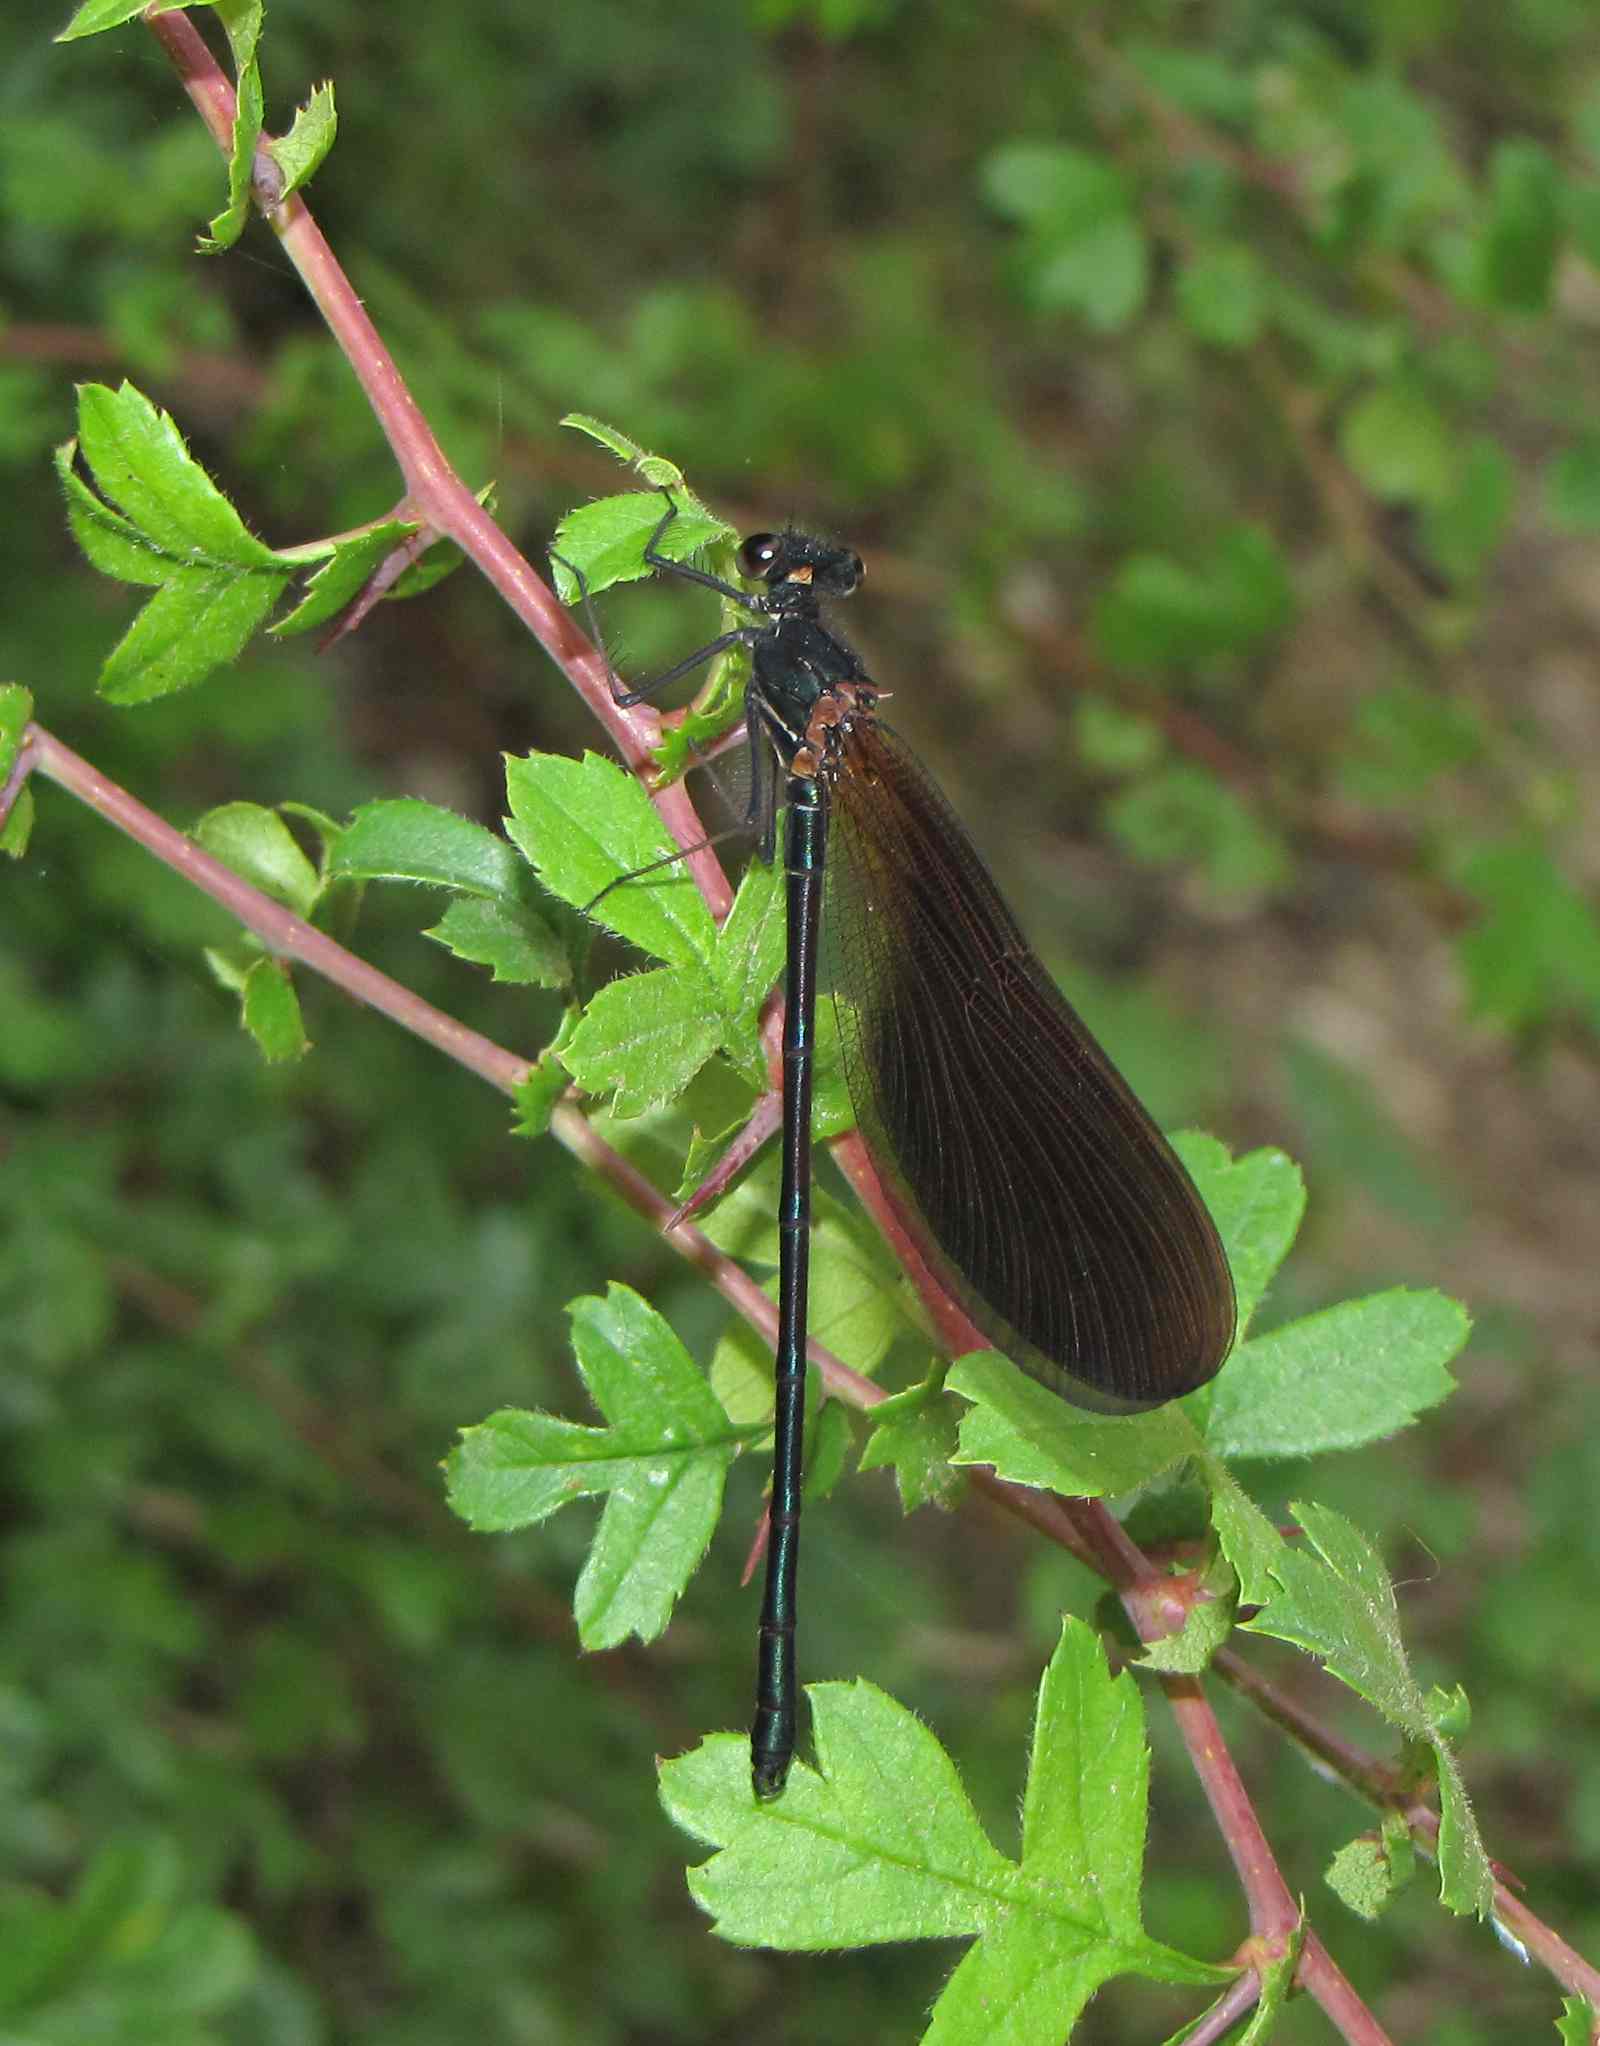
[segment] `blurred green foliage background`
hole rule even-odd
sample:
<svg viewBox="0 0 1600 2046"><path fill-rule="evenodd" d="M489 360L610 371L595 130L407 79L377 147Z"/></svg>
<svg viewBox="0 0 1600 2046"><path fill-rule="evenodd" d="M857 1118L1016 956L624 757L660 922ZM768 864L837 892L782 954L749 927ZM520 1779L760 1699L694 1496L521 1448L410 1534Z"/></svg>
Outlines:
<svg viewBox="0 0 1600 2046"><path fill-rule="evenodd" d="M571 407L614 418L748 528L794 517L847 534L869 563L851 631L1060 972L1160 1118L1288 1148L1307 1166L1312 1214L1273 1317L1399 1280L1456 1292L1478 1319L1457 1398L1404 1441L1271 1482L1340 1505L1385 1547L1424 1678L1465 1682L1476 1712L1463 1755L1490 1847L1580 1949L1600 1949L1596 1172L1600 1167L1600 689L1600 28L1585 0L1139 0L1125 6L591 0L584 7L275 0L264 50L270 126L332 76L342 132L310 203L458 464L536 559L562 510L616 473L554 422ZM689 1906L649 1762L744 1714L754 1609L737 1583L760 1473L737 1471L729 1522L663 1644L579 1662L566 1607L586 1528L474 1541L444 1511L437 1465L458 1428L503 1403L575 1407L563 1303L626 1279L706 1355L723 1310L557 1149L508 1144L504 1103L386 1025L304 984L316 1051L297 1071L264 1071L199 962L225 921L105 826L42 786L33 854L0 878L1 2028L18 2040L286 2046L912 2037L950 1955L928 1949L782 1959L721 1948ZM502 752L593 743L580 707L478 579L462 574L319 659L303 642L264 647L202 691L126 713L96 703L93 679L132 605L77 560L47 465L81 378L139 381L266 537L288 544L378 516L399 484L351 379L265 230L219 261L192 250L222 191L220 163L153 41L139 29L60 49L37 8L0 18L0 676L34 689L41 721L177 824L231 798L349 806L404 792L498 819ZM1034 1681L1076 1573L970 1512L900 1522L885 1479L843 1489L808 1532L811 1670L871 1676L930 1717L1009 1845ZM1319 1871L1366 1817L1246 1715L1226 1719L1290 1880L1396 2037L1454 2046L1548 2035L1554 1989L1412 1891L1376 1929L1342 1914ZM1226 1861L1156 1706L1151 1929L1223 1955L1245 1931ZM361 949L477 1028L532 1051L554 1025L536 997L493 990L418 936L438 904L398 890L370 904ZM693 601L646 589L607 613L618 662L637 675L696 641ZM1185 2007L1145 1988L1096 2003L1083 2039L1160 2037ZM1285 1653L1261 1650L1282 1680L1364 1740L1377 1730Z"/></svg>

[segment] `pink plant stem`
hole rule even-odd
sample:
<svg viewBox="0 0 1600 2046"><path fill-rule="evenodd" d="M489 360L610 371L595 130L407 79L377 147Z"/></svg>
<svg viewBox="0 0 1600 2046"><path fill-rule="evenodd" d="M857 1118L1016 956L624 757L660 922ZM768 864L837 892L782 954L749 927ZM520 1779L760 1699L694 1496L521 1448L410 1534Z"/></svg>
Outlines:
<svg viewBox="0 0 1600 2046"><path fill-rule="evenodd" d="M1493 1916L1568 1992L1584 1998L1596 2012L1600 2014L1600 1971L1585 1960L1501 1881L1496 1881L1494 1888ZM1427 1810L1413 1826L1414 1836L1426 1829L1432 1836L1432 1853L1437 1854L1438 1815ZM1595 2043L1600 2046L1600 2021L1596 2021Z"/></svg>
<svg viewBox="0 0 1600 2046"><path fill-rule="evenodd" d="M610 666L452 468L380 336L299 193L274 204L275 172L269 158L257 183L261 208L355 373L404 477L409 513L461 546L558 665L612 738L627 766L644 779L652 774L651 751L660 737L660 716L646 703L623 709L614 702ZM168 54L191 100L225 155L231 150L235 105L233 88L188 16L177 11L147 18L147 25ZM681 848L697 847L685 857L715 915L725 915L732 894L681 783L651 791L668 830Z"/></svg>
<svg viewBox="0 0 1600 2046"><path fill-rule="evenodd" d="M1376 2020L1327 1951L1316 1932L1307 1931L1296 1972L1296 1981L1326 2014L1350 2046L1394 2046L1389 2034Z"/></svg>
<svg viewBox="0 0 1600 2046"><path fill-rule="evenodd" d="M36 770L71 792L238 918L280 956L300 961L339 986L353 998L382 1011L416 1035L501 1090L511 1092L528 1075L530 1063L452 1019L253 887L35 723L29 726L23 744Z"/></svg>
<svg viewBox="0 0 1600 2046"><path fill-rule="evenodd" d="M1263 1835L1253 1806L1222 1737L1214 1712L1197 1676L1165 1674L1160 1678L1172 1714L1233 1862L1247 1901L1252 1932L1261 1939L1284 1940L1292 1933L1301 1916Z"/></svg>
<svg viewBox="0 0 1600 2046"><path fill-rule="evenodd" d="M1404 1794L1400 1771L1332 1732L1234 1651L1224 1647L1212 1662L1217 1675L1298 1743L1313 1760L1379 1809L1401 1811L1414 1842L1429 1856L1437 1860L1439 1815L1430 1807ZM1493 1917L1510 1932L1562 1987L1600 2010L1600 1972L1541 1920L1503 1880L1494 1881Z"/></svg>
<svg viewBox="0 0 1600 2046"><path fill-rule="evenodd" d="M1212 1707L1197 1677L1166 1674L1161 1679L1173 1716L1245 1893L1254 1937L1273 1959L1287 1951L1301 1917L1267 1842L1252 1803L1223 1740ZM1392 2046L1388 2037L1315 1934L1307 1931L1296 1968L1295 1982L1321 2007L1351 2046Z"/></svg>

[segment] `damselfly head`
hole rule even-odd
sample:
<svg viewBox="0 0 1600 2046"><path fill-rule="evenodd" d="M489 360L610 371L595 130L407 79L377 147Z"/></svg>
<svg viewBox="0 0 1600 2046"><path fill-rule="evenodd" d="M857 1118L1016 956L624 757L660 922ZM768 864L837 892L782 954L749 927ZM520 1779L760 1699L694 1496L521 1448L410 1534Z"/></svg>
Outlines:
<svg viewBox="0 0 1600 2046"><path fill-rule="evenodd" d="M860 556L850 549L788 529L780 533L757 533L743 540L738 556L741 573L751 580L763 580L774 590L788 583L810 588L820 597L848 597L860 584L864 571Z"/></svg>

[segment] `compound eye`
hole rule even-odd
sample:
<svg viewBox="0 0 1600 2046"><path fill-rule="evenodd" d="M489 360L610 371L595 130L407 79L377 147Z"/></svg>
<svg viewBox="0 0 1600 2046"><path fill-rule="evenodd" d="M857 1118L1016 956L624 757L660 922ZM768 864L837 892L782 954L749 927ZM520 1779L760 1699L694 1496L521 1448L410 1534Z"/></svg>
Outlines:
<svg viewBox="0 0 1600 2046"><path fill-rule="evenodd" d="M777 536L770 533L759 533L746 537L738 550L738 561L742 573L748 578L759 578L768 574L778 559L780 548Z"/></svg>

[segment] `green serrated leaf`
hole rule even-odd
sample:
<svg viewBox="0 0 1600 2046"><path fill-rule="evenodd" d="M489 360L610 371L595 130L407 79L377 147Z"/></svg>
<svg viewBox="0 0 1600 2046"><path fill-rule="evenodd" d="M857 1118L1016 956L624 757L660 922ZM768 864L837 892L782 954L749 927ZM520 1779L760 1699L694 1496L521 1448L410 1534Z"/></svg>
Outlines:
<svg viewBox="0 0 1600 2046"><path fill-rule="evenodd" d="M708 1005L715 997L716 926L694 881L674 855L676 850L638 781L602 757L587 753L580 763L555 755L536 754L507 762L508 833L552 893L578 908L589 908L596 921L669 965L696 966L706 975ZM597 903L594 896L622 877L631 875Z"/></svg>
<svg viewBox="0 0 1600 2046"><path fill-rule="evenodd" d="M1176 1404L1128 1417L1104 1418L1085 1415L1024 1374L997 1352L975 1352L958 1360L947 1375L948 1389L976 1403L962 1420L956 1464L992 1464L998 1475L1017 1483L1079 1497L1114 1496L1134 1489L1197 1451L1201 1444L1187 1415Z"/></svg>
<svg viewBox="0 0 1600 2046"><path fill-rule="evenodd" d="M555 1036L512 1092L517 1112L512 1127L513 1135L536 1139L548 1130L556 1105L572 1082L562 1060L566 1045L579 1018L579 1011L568 1005Z"/></svg>
<svg viewBox="0 0 1600 2046"><path fill-rule="evenodd" d="M78 39L105 32L138 16L164 14L187 4L190 0L156 0L152 6L145 0L81 0L68 25L53 38L58 43Z"/></svg>
<svg viewBox="0 0 1600 2046"><path fill-rule="evenodd" d="M714 965L725 1008L730 1019L753 1026L755 1016L783 970L786 942L784 902L775 867L756 859L747 867L733 905L718 934Z"/></svg>
<svg viewBox="0 0 1600 2046"><path fill-rule="evenodd" d="M1205 1429L1209 1445L1222 1457L1302 1457L1361 1446L1396 1433L1455 1389L1446 1367L1470 1335L1470 1321L1461 1305L1434 1291L1412 1292L1402 1288L1312 1314L1240 1345L1213 1387Z"/></svg>
<svg viewBox="0 0 1600 2046"><path fill-rule="evenodd" d="M72 439L56 449L54 461L67 503L68 519L75 538L90 564L106 576L140 585L158 588L171 578L175 559L130 521L97 498L75 470L78 442Z"/></svg>
<svg viewBox="0 0 1600 2046"><path fill-rule="evenodd" d="M894 1340L906 1328L901 1276L877 1236L865 1228L860 1217L823 1198L813 1189L813 1256L809 1324L814 1333L843 1361L865 1376L876 1372Z"/></svg>
<svg viewBox="0 0 1600 2046"><path fill-rule="evenodd" d="M309 917L321 890L318 875L276 811L253 803L237 802L215 808L199 819L191 834L201 847L247 881L303 917Z"/></svg>
<svg viewBox="0 0 1600 2046"><path fill-rule="evenodd" d="M257 52L264 19L264 0L208 0L228 37L232 59L236 65L241 67L252 60Z"/></svg>
<svg viewBox="0 0 1600 2046"><path fill-rule="evenodd" d="M903 1512L908 1514L925 1504L952 1505L964 1486L950 1464L957 1448L959 1408L944 1392L944 1370L935 1368L924 1381L868 1410L869 1432L857 1466L863 1471L886 1467L893 1468Z"/></svg>
<svg viewBox="0 0 1600 2046"><path fill-rule="evenodd" d="M650 482L676 490L683 487L682 471L663 458L648 455L633 440L621 431L585 413L573 412L564 415L560 423L563 427L585 434L613 453L624 465L638 467L643 474L646 463L654 464L659 473L650 476Z"/></svg>
<svg viewBox="0 0 1600 2046"><path fill-rule="evenodd" d="M1233 1161L1224 1145L1202 1132L1182 1131L1173 1134L1171 1143L1202 1196L1224 1243L1235 1287L1239 1331L1241 1338L1270 1282L1290 1250L1304 1214L1306 1198L1303 1176L1294 1161L1278 1149L1264 1146Z"/></svg>
<svg viewBox="0 0 1600 2046"><path fill-rule="evenodd" d="M690 1890L721 1936L736 1944L809 1952L919 1938L975 1939L943 1991L923 2040L943 2046L980 2038L999 2046L1062 2039L1099 1985L1121 1972L1172 1982L1220 1982L1227 1974L1147 1938L1138 1913L1149 1773L1140 1701L1128 1674L1109 1678L1098 1640L1070 1618L1041 1685L1024 1810L1021 1860L1013 1863L989 1843L946 1752L915 1717L868 1683L811 1686L817 1766L797 1765L781 1803L757 1804L750 1789L748 1745L737 1736L716 1736L660 1770L662 1803L676 1823L716 1851L690 1875Z"/></svg>
<svg viewBox="0 0 1600 2046"><path fill-rule="evenodd" d="M523 880L515 850L486 827L419 798L389 798L358 807L329 855L329 878L399 880L452 889L471 896L513 904L518 903Z"/></svg>
<svg viewBox="0 0 1600 2046"><path fill-rule="evenodd" d="M1339 1848L1324 1873L1325 1882L1348 1908L1368 1922L1377 1922L1392 1899L1393 1887L1390 1881L1388 1861L1379 1838L1371 1834L1360 1836Z"/></svg>
<svg viewBox="0 0 1600 2046"><path fill-rule="evenodd" d="M611 1113L624 1121L677 1097L721 1043L725 1021L708 997L705 981L676 969L658 969L612 981L590 1001L564 1052L563 1062L584 1092L598 1094L615 1091Z"/></svg>
<svg viewBox="0 0 1600 2046"><path fill-rule="evenodd" d="M1561 2018L1556 2022L1560 2046L1591 2046L1600 2032L1600 2013L1586 1998L1564 1998Z"/></svg>
<svg viewBox="0 0 1600 2046"><path fill-rule="evenodd" d="M1452 1749L1441 1737L1434 1742L1440 1804L1438 1859L1441 1901L1453 1912L1488 1917L1493 1905L1494 1877Z"/></svg>
<svg viewBox="0 0 1600 2046"><path fill-rule="evenodd" d="M464 1434L446 1464L449 1501L459 1515L479 1531L507 1531L536 1524L579 1496L606 1495L606 1506L577 1588L575 1606L582 1644L589 1649L614 1646L632 1634L649 1641L664 1630L675 1602L704 1553L719 1514L727 1469L755 1432L732 1424L669 1326L631 1289L613 1283L604 1299L588 1297L572 1302L574 1352L583 1378L607 1426L583 1426L538 1413L505 1410Z"/></svg>
<svg viewBox="0 0 1600 2046"><path fill-rule="evenodd" d="M259 569L285 575L290 564L248 531L236 510L188 451L173 420L126 380L116 392L94 383L78 386L79 445L101 492L175 562L191 569Z"/></svg>
<svg viewBox="0 0 1600 2046"><path fill-rule="evenodd" d="M414 523L387 519L357 537L335 543L331 557L311 576L300 604L270 629L275 637L291 636L320 627L338 614L356 596L385 559L418 529Z"/></svg>
<svg viewBox="0 0 1600 2046"><path fill-rule="evenodd" d="M1415 1871L1415 1854L1408 1827L1400 1814L1387 1814L1379 1832L1364 1834L1340 1847L1325 1873L1324 1879L1351 1911L1373 1923L1379 1918L1396 1895L1408 1885Z"/></svg>
<svg viewBox="0 0 1600 2046"><path fill-rule="evenodd" d="M644 550L661 524L667 503L660 492L629 492L592 501L569 512L559 525L551 554L557 592L564 604L578 602L581 593L577 577L581 573L591 597L618 583L648 578L656 571L644 558ZM668 559L683 562L715 542L735 539L732 528L702 510L680 506L678 513L655 542L655 551Z"/></svg>
<svg viewBox="0 0 1600 2046"><path fill-rule="evenodd" d="M1487 1916L1492 1904L1493 1877L1451 1748L1432 1718L1403 1647L1392 1584L1373 1548L1347 1519L1328 1508L1299 1502L1292 1509L1308 1537L1309 1547L1285 1544L1272 1570L1281 1590L1247 1627L1301 1645L1415 1742L1431 1747L1437 1771L1440 1802L1439 1865L1441 1899L1451 1911Z"/></svg>
<svg viewBox="0 0 1600 2046"><path fill-rule="evenodd" d="M286 573L219 569L177 569L147 602L101 668L97 692L108 701L124 705L150 701L197 684L216 668L234 661L276 603L288 579Z"/></svg>
<svg viewBox="0 0 1600 2046"><path fill-rule="evenodd" d="M645 451L627 435L588 414L573 412L564 416L561 425L585 434L604 446L626 465L634 468L655 489L670 489L684 507L698 513L704 513L704 506L688 487L679 467L666 458Z"/></svg>
<svg viewBox="0 0 1600 2046"><path fill-rule="evenodd" d="M208 235L200 237L197 245L202 253L219 253L238 240L249 217L255 157L264 121L264 95L256 53L263 17L262 0L211 0L229 38L235 73L235 114L228 166L229 199L227 207L210 221Z"/></svg>
<svg viewBox="0 0 1600 2046"><path fill-rule="evenodd" d="M807 1428L803 1496L807 1505L814 1505L828 1498L844 1473L853 1441L851 1413L840 1400L824 1399L819 1405L814 1421Z"/></svg>
<svg viewBox="0 0 1600 2046"><path fill-rule="evenodd" d="M0 784L4 784L14 769L28 725L33 715L33 699L31 693L19 683L0 683Z"/></svg>
<svg viewBox="0 0 1600 2046"><path fill-rule="evenodd" d="M277 959L259 958L249 967L242 991L241 1015L244 1026L268 1061L276 1064L301 1058L309 1047L297 996L287 965Z"/></svg>
<svg viewBox="0 0 1600 2046"><path fill-rule="evenodd" d="M1220 1548L1239 1584L1238 1604L1263 1605L1273 1596L1277 1587L1273 1572L1284 1542L1274 1525L1239 1486L1229 1469L1210 1454L1195 1459L1210 1494L1212 1524Z"/></svg>
<svg viewBox="0 0 1600 2046"><path fill-rule="evenodd" d="M1375 1551L1352 1523L1332 1510L1306 1502L1292 1507L1309 1539L1309 1547L1284 1545L1272 1569L1281 1591L1249 1625L1255 1630L1289 1640L1322 1659L1329 1669L1414 1740L1426 1741L1432 1732L1422 1692L1413 1677L1400 1635L1398 1613L1389 1577Z"/></svg>
<svg viewBox="0 0 1600 2046"><path fill-rule="evenodd" d="M289 131L268 144L268 149L284 180L279 203L307 184L328 154L336 137L337 119L333 85L325 81L315 88L307 102L297 111Z"/></svg>
<svg viewBox="0 0 1600 2046"><path fill-rule="evenodd" d="M450 903L441 922L424 933L460 958L489 967L496 982L560 988L570 984L571 968L562 944L546 921L518 902L474 897Z"/></svg>
<svg viewBox="0 0 1600 2046"><path fill-rule="evenodd" d="M717 1341L708 1370L708 1379L718 1399L732 1420L744 1425L770 1427L774 1401L772 1352L766 1342L741 1319L729 1323ZM808 1372L807 1391L811 1392L811 1377Z"/></svg>

